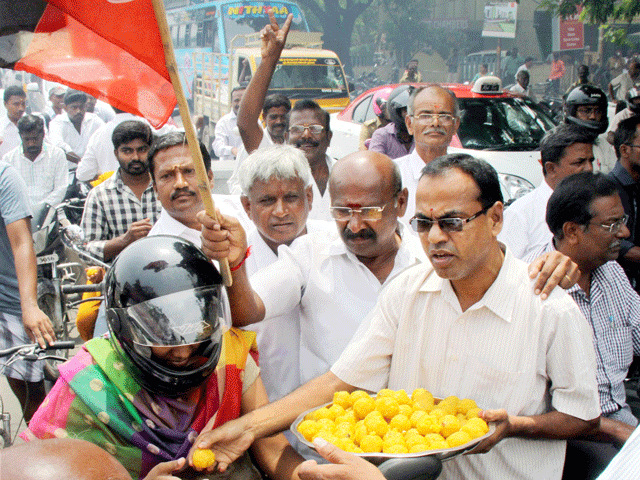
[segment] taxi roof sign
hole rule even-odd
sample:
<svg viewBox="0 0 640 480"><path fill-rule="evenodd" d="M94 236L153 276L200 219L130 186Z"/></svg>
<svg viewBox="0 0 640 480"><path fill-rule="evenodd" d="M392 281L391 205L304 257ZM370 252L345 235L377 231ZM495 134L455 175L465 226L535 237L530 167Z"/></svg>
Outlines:
<svg viewBox="0 0 640 480"><path fill-rule="evenodd" d="M496 95L502 93L501 81L498 77L492 76L484 76L476 80L471 90L474 93L489 95Z"/></svg>

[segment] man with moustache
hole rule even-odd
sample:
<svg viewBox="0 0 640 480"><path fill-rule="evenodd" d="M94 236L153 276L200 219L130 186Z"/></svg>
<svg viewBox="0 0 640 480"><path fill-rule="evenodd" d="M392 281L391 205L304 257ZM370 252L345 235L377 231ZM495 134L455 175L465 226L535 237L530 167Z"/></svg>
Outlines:
<svg viewBox="0 0 640 480"><path fill-rule="evenodd" d="M626 401L624 380L627 376L633 355L640 356L640 296L635 292L620 265L615 261L620 253L622 240L631 234L626 226L627 218L615 183L604 175L587 172L566 177L555 189L548 202L546 220L554 237L542 252L557 250L570 257L580 268L578 283L568 290L588 322L593 333L593 342L596 353L598 390L602 415L598 437L601 442L588 439L570 442L565 470L573 478L594 479L605 467L632 433L638 422ZM601 441L613 442L615 445L607 445Z"/></svg>
<svg viewBox="0 0 640 480"><path fill-rule="evenodd" d="M451 395L474 398L483 409L481 417L495 424L495 431L472 451L486 455L461 455L443 464L442 479L531 478L548 480L561 478L566 438L592 430L599 422L594 353L588 324L571 298L558 288L545 301L534 295L526 264L514 258L496 239L502 224L502 195L496 171L484 161L465 155L446 155L428 164L417 188L416 215L411 222L430 261L411 267L391 281L381 292L379 300L330 370L286 397L203 435L194 443L201 448L212 448L225 464L257 439L278 432L290 425L303 411L332 400L335 391L425 388L442 398ZM334 205L339 205L352 227L363 221L354 214L364 214L366 189L357 189L355 181L340 175L346 166L361 181L374 170L356 168L361 157L349 156L335 164L330 185ZM234 315L257 307L248 296L239 304L234 291L231 300ZM373 244L355 239L344 243L363 252ZM215 230L202 230L206 241L219 237ZM387 197L379 209L393 207L393 198ZM207 243L203 251L213 254L217 245ZM236 244L227 247L237 264ZM234 287L250 292L248 283L236 286L234 276ZM343 325L345 315L342 311L335 321ZM334 340L328 336L320 337L325 344ZM337 297L336 290L327 285L327 291ZM346 199L352 206L341 206Z"/></svg>
<svg viewBox="0 0 640 480"><path fill-rule="evenodd" d="M323 220L331 220L329 209L331 203L327 183L334 160L326 154L332 137L329 114L313 100L298 100L288 115L288 129L284 134L285 142L298 148L305 154L312 172L313 180L313 205L309 218ZM281 53L285 45L288 32L293 18L290 13L281 29L272 12L268 10L270 23L261 30L261 62L248 87L238 113L238 126L246 151L251 152L260 146L265 138L257 124L255 115L258 111L264 99ZM278 128L284 123L277 119ZM278 115L279 120L283 111L279 111Z"/></svg>
<svg viewBox="0 0 640 480"><path fill-rule="evenodd" d="M409 190L409 200L406 211L402 219L406 224L415 212L415 194L423 167L436 158L447 153L447 149L460 124L458 104L454 94L450 90L434 85L415 89L410 97L405 121L408 130L414 139L414 150L406 156L395 159L401 173L403 185Z"/></svg>
<svg viewBox="0 0 640 480"><path fill-rule="evenodd" d="M160 207L151 183L147 160L147 154L153 141L152 129L145 123L138 121L127 121L118 125L113 131L112 138L115 154L120 166L114 175L90 191L86 201L81 225L85 232L88 243L87 248L90 253L100 259L108 262L117 256L124 248L138 239L146 236L159 216Z"/></svg>
<svg viewBox="0 0 640 480"><path fill-rule="evenodd" d="M45 132L45 123L41 117L25 113L20 119L17 125L22 144L4 156L3 160L14 166L18 171L27 185L29 199L33 208L38 204L46 204L55 206L62 202L68 185L68 174L66 157L63 151L59 148L44 142Z"/></svg>

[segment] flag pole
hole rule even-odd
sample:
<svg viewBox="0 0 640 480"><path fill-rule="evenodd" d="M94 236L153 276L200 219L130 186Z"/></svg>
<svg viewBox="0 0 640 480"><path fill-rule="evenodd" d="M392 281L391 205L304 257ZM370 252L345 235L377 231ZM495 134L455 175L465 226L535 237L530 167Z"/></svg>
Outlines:
<svg viewBox="0 0 640 480"><path fill-rule="evenodd" d="M218 220L211 192L208 175L205 167L194 127L192 123L189 109L178 74L176 61L169 28L166 16L163 0L152 0L155 15L158 25L162 40L166 64L175 93L187 141L190 154L194 162L200 194L207 214L215 220ZM231 272L227 258L220 260L221 275L226 286L232 286Z"/></svg>

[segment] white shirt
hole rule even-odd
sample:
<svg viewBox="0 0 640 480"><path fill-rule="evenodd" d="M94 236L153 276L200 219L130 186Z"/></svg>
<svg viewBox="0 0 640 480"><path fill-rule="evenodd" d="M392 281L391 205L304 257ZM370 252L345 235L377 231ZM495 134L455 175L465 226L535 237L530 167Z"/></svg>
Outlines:
<svg viewBox="0 0 640 480"><path fill-rule="evenodd" d="M633 113L630 108L627 107L616 114L610 123L607 132L615 132L617 129L620 122L633 116Z"/></svg>
<svg viewBox="0 0 640 480"><path fill-rule="evenodd" d="M596 480L632 480L636 479L640 470L640 427L637 427L625 443L620 451L611 461L607 467Z"/></svg>
<svg viewBox="0 0 640 480"><path fill-rule="evenodd" d="M524 95L529 97L532 101L536 102L536 98L535 95L531 92L531 88L527 86L527 89L525 89L518 83L514 84L509 90L512 92Z"/></svg>
<svg viewBox="0 0 640 480"><path fill-rule="evenodd" d="M278 250L278 261L251 277L251 284L263 301L266 311L265 319L289 314L300 305L301 338L300 343L300 382L304 383L327 371L338 358L365 316L373 307L381 290L400 272L424 259L424 253L416 237L406 234L406 229L400 226L403 241L396 255L394 267L383 285L365 265L361 263L353 253L349 252L336 231L333 235L322 232L317 232L297 238L289 247L281 245Z"/></svg>
<svg viewBox="0 0 640 480"><path fill-rule="evenodd" d="M43 142L41 153L32 161L23 155L23 148L21 144L3 157L3 160L16 168L27 185L29 198L32 206L42 202L55 206L62 202L68 186L68 169L65 153L59 148Z"/></svg>
<svg viewBox="0 0 640 480"><path fill-rule="evenodd" d="M516 258L523 259L531 253L539 250L551 241L552 235L546 223L546 210L548 201L553 192L550 186L543 180L539 186L529 193L518 199L505 209L503 227L497 239L506 244Z"/></svg>
<svg viewBox="0 0 640 480"><path fill-rule="evenodd" d="M180 237L193 243L199 248L201 247L201 230L193 229L185 225L174 218L163 208L162 209L159 217L148 234L149 236L160 235L172 235Z"/></svg>
<svg viewBox="0 0 640 480"><path fill-rule="evenodd" d="M115 170L120 166L114 152L115 148L112 139L113 132L117 126L125 121L139 121L149 124L146 119L127 113L117 113L113 119L96 130L89 140L86 150L79 163L76 172L76 177L81 181L90 181L96 176L106 172ZM178 130L175 126L166 124L161 129L155 130L155 135L160 135Z"/></svg>
<svg viewBox="0 0 640 480"><path fill-rule="evenodd" d="M609 173L615 165L617 158L614 147L607 141L607 133L605 132L597 137L593 145L593 153L595 160L593 165L594 171L598 171L602 173Z"/></svg>
<svg viewBox="0 0 640 480"><path fill-rule="evenodd" d="M221 160L234 160L235 156L231 153L233 148L239 149L243 144L237 128L237 115L232 111L225 115L216 123L215 132L215 137L212 144L213 150L216 156Z"/></svg>
<svg viewBox="0 0 640 480"><path fill-rule="evenodd" d="M96 115L89 112L85 113L81 126L81 132L79 133L69 118L67 112L63 112L52 119L49 126L51 143L63 149L67 153L72 152L81 157L83 156L93 133L101 127L105 123Z"/></svg>
<svg viewBox="0 0 640 480"><path fill-rule="evenodd" d="M331 202L329 191L329 186L328 181L323 195L321 195L318 187L314 179L314 181L312 185L313 197L312 207L309 213L308 219L329 221L334 222L330 212ZM330 173L336 160L326 154L326 160L328 167Z"/></svg>
<svg viewBox="0 0 640 480"><path fill-rule="evenodd" d="M596 364L589 325L570 296L561 289L555 289L545 301L533 294L533 280L529 280L526 263L517 260L508 250L497 278L480 301L463 312L450 282L438 276L429 263L412 268L394 280L382 294L377 305L331 370L343 381L358 388L375 392L383 388L412 390L421 386L440 398L452 395L475 400L480 408L493 409L505 408L510 415L538 415L554 410L586 420L594 419L600 414L596 377ZM507 438L498 443L489 453L457 457L443 464L442 479L561 479L565 455L565 441Z"/></svg>
<svg viewBox="0 0 640 480"><path fill-rule="evenodd" d="M407 225L409 221L415 214L417 185L422 174L422 169L427 165L415 149L414 151L402 157L395 159L394 162L398 165L401 175L403 187L408 189L408 197L407 208L405 214L400 220Z"/></svg>
<svg viewBox="0 0 640 480"><path fill-rule="evenodd" d="M1 158L8 153L20 145L21 145L21 140L17 126L5 115L0 120L0 139L2 142L0 145L0 158Z"/></svg>
<svg viewBox="0 0 640 480"><path fill-rule="evenodd" d="M103 122L107 123L114 119L116 114L115 110L108 104L100 100L98 100L94 108L94 112Z"/></svg>

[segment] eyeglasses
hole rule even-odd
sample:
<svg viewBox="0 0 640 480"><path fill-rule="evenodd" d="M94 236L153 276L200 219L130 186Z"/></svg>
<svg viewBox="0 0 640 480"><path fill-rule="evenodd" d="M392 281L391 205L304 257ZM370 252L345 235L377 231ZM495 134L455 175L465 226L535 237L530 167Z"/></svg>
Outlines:
<svg viewBox="0 0 640 480"><path fill-rule="evenodd" d="M332 217L336 220L342 221L349 220L355 212L360 216L362 220L369 221L376 221L382 219L382 214L387 205L384 206L364 207L358 209L354 209L347 207L331 207L330 209Z"/></svg>
<svg viewBox="0 0 640 480"><path fill-rule="evenodd" d="M611 234L615 234L619 232L624 224L626 225L629 217L626 213L624 216L614 222L610 224L605 224L590 222L588 223L600 226L606 230Z"/></svg>
<svg viewBox="0 0 640 480"><path fill-rule="evenodd" d="M313 124L311 125L295 125L289 127L289 133L295 135L303 135L304 131L308 129L312 135L316 136L321 134L325 128L321 125L317 124Z"/></svg>
<svg viewBox="0 0 640 480"><path fill-rule="evenodd" d="M441 231L445 233L458 232L462 231L465 224L484 214L488 211L489 207L488 207L465 219L453 217L451 218L442 218L434 220L424 217L419 217L415 216L411 218L409 223L416 232L421 233L428 233L433 225L437 223Z"/></svg>
<svg viewBox="0 0 640 480"><path fill-rule="evenodd" d="M624 144L627 146L633 148L640 148L640 145L630 144Z"/></svg>
<svg viewBox="0 0 640 480"><path fill-rule="evenodd" d="M437 119L440 124L445 125L451 125L453 122L455 117L451 114L437 113L422 113L418 115L413 115L413 118L418 122L424 124L428 124L432 123L434 119Z"/></svg>

